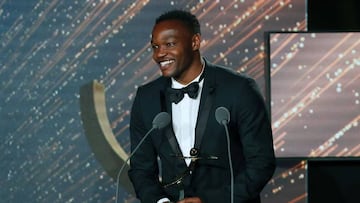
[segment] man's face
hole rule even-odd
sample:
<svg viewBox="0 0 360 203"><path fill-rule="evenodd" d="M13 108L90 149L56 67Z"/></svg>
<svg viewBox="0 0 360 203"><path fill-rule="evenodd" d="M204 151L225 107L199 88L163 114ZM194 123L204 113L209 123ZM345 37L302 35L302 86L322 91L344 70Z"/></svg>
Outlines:
<svg viewBox="0 0 360 203"><path fill-rule="evenodd" d="M159 64L160 69L164 77L172 77L179 81L185 81L185 78L189 77L190 72L188 70L190 69L193 62L196 49L193 42L194 36L182 22L177 20L166 20L155 25L153 29L152 36L151 44L153 49L153 58L156 63Z"/></svg>

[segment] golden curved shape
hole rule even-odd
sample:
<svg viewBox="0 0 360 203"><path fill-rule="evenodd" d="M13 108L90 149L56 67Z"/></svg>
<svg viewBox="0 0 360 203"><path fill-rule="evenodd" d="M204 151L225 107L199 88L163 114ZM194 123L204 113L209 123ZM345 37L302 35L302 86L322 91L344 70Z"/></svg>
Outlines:
<svg viewBox="0 0 360 203"><path fill-rule="evenodd" d="M114 135L110 126L110 123L108 119L106 108L104 85L96 81L93 81L80 87L80 105L81 117L86 136L90 146L95 156L110 177L117 181L117 177L120 169L128 157L128 155L119 144ZM127 174L130 165L127 163L119 179L119 184L125 188L128 193L135 195L133 187Z"/></svg>

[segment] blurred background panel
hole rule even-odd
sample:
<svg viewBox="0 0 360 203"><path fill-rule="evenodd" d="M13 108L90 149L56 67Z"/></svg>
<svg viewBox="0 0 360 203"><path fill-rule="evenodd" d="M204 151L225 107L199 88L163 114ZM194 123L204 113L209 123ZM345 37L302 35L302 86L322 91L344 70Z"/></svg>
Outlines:
<svg viewBox="0 0 360 203"><path fill-rule="evenodd" d="M360 59L359 55L360 49L360 32L308 32L304 33L269 33L269 53L271 105L271 113L274 137L274 143L277 157L360 157L360 139L359 135L360 129Z"/></svg>
<svg viewBox="0 0 360 203"><path fill-rule="evenodd" d="M356 40L348 41L356 37L355 33L337 38L330 34L331 41L322 41L324 35L319 34L294 37L286 34L273 35L274 42L271 49L282 51L273 53L272 61L281 64L290 59L288 65L278 68L267 66L267 47L265 32L327 31L357 29L356 2L347 0L342 2L305 0L271 0L267 1L253 0L240 1L232 0L210 1L98 0L63 1L55 0L2 0L0 4L0 124L2 134L0 141L0 200L6 202L114 202L116 184L96 158L86 138L80 116L79 91L81 86L95 80L105 85L107 114L114 135L124 151L129 152L129 112L137 87L159 76L158 68L151 60L150 35L155 18L164 11L175 8L185 8L198 16L202 26L202 53L209 60L218 64L225 65L254 77L260 86L267 101L272 103L272 119L275 125L287 112L293 111L294 105L284 106L275 96L279 91L272 90L276 85L275 81L288 85L286 79L296 80L298 76L304 78L281 93L317 93L319 97L305 108L302 119L308 115L305 125L294 118L295 125L289 123L291 127L274 128L274 137L278 162L278 167L274 176L262 193L263 202L306 202L306 161L301 156L347 155L358 156L355 145L359 143L356 139L351 138L358 129L351 117L345 118L348 112L356 115L356 105L358 90L356 80L358 68L355 55L350 51L357 51ZM320 57L322 53L334 59L316 69L310 69L320 61L306 59L297 65L289 65L296 58L281 58L291 53L299 57L300 50L313 57ZM120 202L136 202L135 198L122 189ZM342 48L344 55L337 55L341 52L330 52L342 38L344 43L336 48ZM293 53L291 48L303 39L304 46ZM308 134L313 128L316 120L321 129ZM297 139L301 138L319 138L311 143L306 139ZM328 115L327 120L320 119L319 115ZM346 71L352 63L357 68ZM347 105L343 111L336 107ZM285 154L293 149L295 154ZM321 72L329 70L328 75ZM354 48L347 50L346 45ZM301 82L307 82L305 88ZM304 147L295 147L295 143ZM329 118L336 115L336 119Z"/></svg>

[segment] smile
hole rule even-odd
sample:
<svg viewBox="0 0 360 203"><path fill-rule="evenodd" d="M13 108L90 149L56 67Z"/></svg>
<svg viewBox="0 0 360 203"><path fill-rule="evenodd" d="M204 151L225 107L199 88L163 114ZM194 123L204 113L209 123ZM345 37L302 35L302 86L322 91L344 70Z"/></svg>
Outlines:
<svg viewBox="0 0 360 203"><path fill-rule="evenodd" d="M174 63L174 60L166 60L168 61L163 61L159 63L161 67L166 66L170 64Z"/></svg>

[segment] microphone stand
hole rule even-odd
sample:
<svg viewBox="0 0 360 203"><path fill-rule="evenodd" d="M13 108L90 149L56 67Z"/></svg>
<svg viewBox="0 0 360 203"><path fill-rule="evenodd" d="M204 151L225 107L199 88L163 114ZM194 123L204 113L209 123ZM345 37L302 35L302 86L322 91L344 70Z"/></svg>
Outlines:
<svg viewBox="0 0 360 203"><path fill-rule="evenodd" d="M122 166L117 175L116 184L116 192L115 203L119 202L118 201L119 183L120 176L122 173L122 172L127 164L127 163L133 155L135 153L145 140L151 133L153 131L157 129L161 129L165 127L170 123L171 119L170 115L166 112L159 112L161 113L157 114L153 120L152 125L152 127L144 136L139 142L136 147L132 151L128 157L124 162Z"/></svg>
<svg viewBox="0 0 360 203"><path fill-rule="evenodd" d="M230 139L229 133L227 125L229 123L230 119L230 114L227 108L223 107L218 107L215 112L215 116L218 123L224 126L226 134L227 142L227 148L228 156L230 171L230 178L231 180L230 187L231 203L235 202L234 201L234 178L232 162L231 156Z"/></svg>
<svg viewBox="0 0 360 203"><path fill-rule="evenodd" d="M229 162L230 172L231 183L230 185L231 193L230 191L231 195L231 203L235 202L234 201L234 178L232 162L231 156L230 141L229 134L228 130L227 123L223 122L223 126L224 126L226 132L227 144L228 145L227 148Z"/></svg>
<svg viewBox="0 0 360 203"><path fill-rule="evenodd" d="M116 189L116 196L115 203L119 202L118 201L119 186L119 182L120 176L122 173L122 172L127 164L127 163L133 155L138 149L145 140L150 133L156 129L155 127L152 127L145 135L140 141L137 146L136 146L132 152L125 161L122 166L118 173L116 181L117 184L115 185L117 186Z"/></svg>

